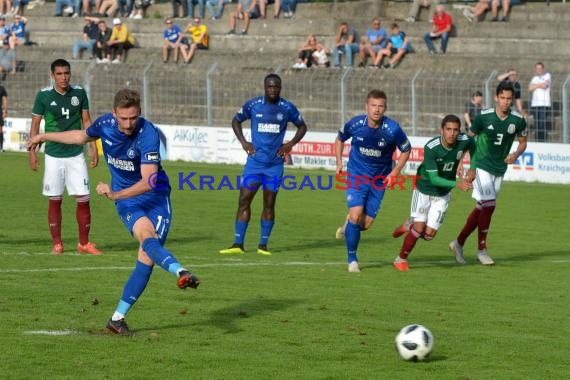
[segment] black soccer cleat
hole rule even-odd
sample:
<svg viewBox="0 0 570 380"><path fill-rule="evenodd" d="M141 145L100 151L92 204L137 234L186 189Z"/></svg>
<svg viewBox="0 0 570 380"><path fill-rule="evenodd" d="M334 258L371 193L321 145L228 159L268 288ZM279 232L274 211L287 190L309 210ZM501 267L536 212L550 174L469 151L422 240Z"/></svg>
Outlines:
<svg viewBox="0 0 570 380"><path fill-rule="evenodd" d="M195 289L199 286L200 282L199 278L188 271L186 270L182 270L184 271L180 271L179 276L177 283L178 287L181 289L185 289L188 287Z"/></svg>
<svg viewBox="0 0 570 380"><path fill-rule="evenodd" d="M127 336L128 336L132 335L129 329L127 324L123 318L117 321L114 321L110 318L106 326L111 332L122 335Z"/></svg>

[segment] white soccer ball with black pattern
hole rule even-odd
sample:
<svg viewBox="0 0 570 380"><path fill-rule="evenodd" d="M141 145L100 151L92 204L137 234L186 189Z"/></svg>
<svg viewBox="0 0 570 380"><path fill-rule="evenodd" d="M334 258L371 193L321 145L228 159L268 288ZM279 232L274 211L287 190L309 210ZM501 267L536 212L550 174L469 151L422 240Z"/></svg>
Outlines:
<svg viewBox="0 0 570 380"><path fill-rule="evenodd" d="M396 348L401 357L405 360L410 361L421 361L427 358L432 351L434 344L434 338L432 333L424 326L417 324L412 324L402 328L396 337L395 342Z"/></svg>

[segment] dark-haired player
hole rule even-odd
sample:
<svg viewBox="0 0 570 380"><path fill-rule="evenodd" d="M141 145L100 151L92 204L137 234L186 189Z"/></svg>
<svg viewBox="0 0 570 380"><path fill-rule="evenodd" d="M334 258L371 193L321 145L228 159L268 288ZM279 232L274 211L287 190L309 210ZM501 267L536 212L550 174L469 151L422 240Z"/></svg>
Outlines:
<svg viewBox="0 0 570 380"><path fill-rule="evenodd" d="M475 144L474 139L461 132L461 121L456 115L447 115L442 120L441 124L440 135L429 140L424 147L424 159L417 171L417 188L413 190L410 217L403 225L395 229L392 236L396 238L407 232L399 254L394 261L394 267L401 271L407 271L409 268L407 259L419 238L429 241L433 239L443 222L451 197L451 190L456 187L461 190L466 191L472 189L472 184L462 178L456 179L456 174L465 152L469 151L472 157L475 150Z"/></svg>
<svg viewBox="0 0 570 380"><path fill-rule="evenodd" d="M270 74L265 77L264 82L265 95L249 99L236 114L232 120L232 128L238 140L248 155L242 178L244 182L240 187L239 203L235 223L235 237L233 245L226 249L220 250L220 254L244 254L244 241L251 215L251 202L261 186L263 193L263 210L261 216L261 234L257 252L264 255L272 255L267 246L274 223L275 215L275 203L284 168L284 158L303 137L308 129L297 108L294 104L280 96L282 85L281 78L275 74ZM289 142L283 143L287 126L290 121L297 127L296 135ZM242 122L251 119L251 142L247 141L243 134Z"/></svg>
<svg viewBox="0 0 570 380"><path fill-rule="evenodd" d="M449 244L449 249L454 252L458 262L464 262L463 253L463 247L468 236L477 228L478 232L478 245L477 260L484 265L495 265L493 260L487 253L487 236L503 178L509 164L513 164L525 150L527 145L527 138L526 121L521 114L511 109L514 95L514 89L511 82L501 82L497 87L495 96L496 106L482 111L475 119L470 129L470 133L477 136L477 145L475 157L476 174L474 178L472 197L476 200L477 204L468 217L466 223L456 239ZM519 141L515 151L510 153L511 148L515 138Z"/></svg>

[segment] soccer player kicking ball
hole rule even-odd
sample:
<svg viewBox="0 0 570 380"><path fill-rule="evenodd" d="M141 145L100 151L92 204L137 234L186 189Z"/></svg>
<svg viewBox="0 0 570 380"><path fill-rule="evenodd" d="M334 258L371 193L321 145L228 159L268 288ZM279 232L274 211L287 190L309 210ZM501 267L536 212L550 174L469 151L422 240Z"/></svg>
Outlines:
<svg viewBox="0 0 570 380"><path fill-rule="evenodd" d="M155 126L140 116L140 94L132 89L122 89L115 94L113 112L100 117L86 130L78 130L54 133L39 134L31 138L28 144L28 150L33 150L46 141L80 145L101 138L103 149L111 175L111 186L105 183L98 183L97 193L115 202L116 209L123 223L139 243L138 260L134 270L124 286L122 297L114 314L107 324L107 328L116 334L131 335L124 317L143 292L150 278L155 263L172 274L178 277L177 284L179 288L197 288L200 283L199 279L182 266L172 254L163 247L168 234L171 222L170 187L165 173L162 169L159 151L159 135Z"/></svg>
<svg viewBox="0 0 570 380"><path fill-rule="evenodd" d="M232 120L232 128L238 140L248 155L242 176L243 182L240 187L239 203L235 221L235 236L233 245L229 248L220 250L219 254L243 254L245 236L251 216L251 203L258 190L262 187L263 195L263 211L261 217L261 234L258 246L257 253L264 255L272 255L267 246L274 223L275 215L275 204L284 169L284 158L303 137L308 129L297 108L294 104L280 96L282 85L281 78L275 74L268 74L264 80L265 95L249 99L236 114ZM293 123L297 128L295 135L289 142L283 144L288 122ZM243 134L242 123L248 119L251 121L251 142L247 141Z"/></svg>
<svg viewBox="0 0 570 380"><path fill-rule="evenodd" d="M496 107L484 110L476 117L470 129L471 133L477 136L477 145L475 157L476 173L472 196L477 201L476 206L469 215L463 228L456 239L449 244L449 249L455 254L457 262L464 263L463 247L467 238L478 227L478 245L477 260L484 265L495 265L493 260L487 253L487 236L489 229L492 215L495 209L496 201L508 164L513 164L525 150L527 145L527 138L526 121L522 115L511 109L513 101L514 88L512 82L501 82L496 89ZM509 153L516 136L519 145L513 153Z"/></svg>
<svg viewBox="0 0 570 380"><path fill-rule="evenodd" d="M420 237L429 242L433 239L443 222L451 197L451 190L456 187L461 190L466 191L473 188L472 183L461 178L456 179L456 173L466 151L473 157L475 149L475 142L473 138L461 133L461 121L456 115L448 115L443 118L441 125L440 135L429 140L424 147L424 159L417 171L417 188L413 190L411 206L411 217L399 227L394 230L393 237L397 238L407 233L399 254L394 261L394 266L397 270L404 271L410 270L407 259ZM474 174L474 169L470 169L471 179Z"/></svg>
<svg viewBox="0 0 570 380"><path fill-rule="evenodd" d="M360 239L361 231L370 229L380 209L385 190L394 178L399 175L409 157L411 150L411 145L406 135L397 122L384 115L387 108L387 95L381 90L372 90L368 93L365 107L366 114L356 116L350 120L340 129L334 144L337 170L337 174L342 175L342 155L345 141L351 138L351 147L348 164L346 198L348 209L348 217L344 225L337 230L337 238L344 236L346 241L348 264L348 272L360 272L357 254L357 250ZM392 156L397 147L401 153L396 164L392 169Z"/></svg>

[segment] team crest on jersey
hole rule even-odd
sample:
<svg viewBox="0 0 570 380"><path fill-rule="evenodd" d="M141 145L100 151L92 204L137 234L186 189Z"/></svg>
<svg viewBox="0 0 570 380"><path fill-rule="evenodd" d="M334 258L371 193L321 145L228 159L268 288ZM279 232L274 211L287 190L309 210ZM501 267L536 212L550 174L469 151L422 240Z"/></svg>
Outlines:
<svg viewBox="0 0 570 380"><path fill-rule="evenodd" d="M75 96L74 95L71 99L71 105L76 106L80 105L79 104L79 99Z"/></svg>
<svg viewBox="0 0 570 380"><path fill-rule="evenodd" d="M133 158L135 157L135 152L133 148L130 148L127 152L127 156L132 159Z"/></svg>
<svg viewBox="0 0 570 380"><path fill-rule="evenodd" d="M276 115L277 119L277 120L282 121L284 119L284 115L281 113L279 113Z"/></svg>
<svg viewBox="0 0 570 380"><path fill-rule="evenodd" d="M461 150L457 152L456 160L460 160L463 154L463 150L462 152Z"/></svg>
<svg viewBox="0 0 570 380"><path fill-rule="evenodd" d="M126 218L127 222L130 222L131 218L132 220L132 215L131 213L127 213Z"/></svg>
<svg viewBox="0 0 570 380"><path fill-rule="evenodd" d="M514 134L516 130L516 126L513 124L509 124L508 129L507 127L507 132L510 134Z"/></svg>

